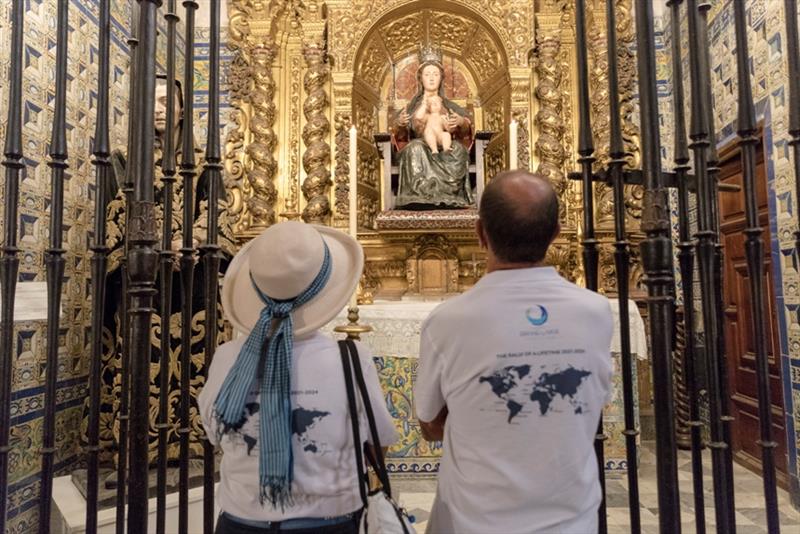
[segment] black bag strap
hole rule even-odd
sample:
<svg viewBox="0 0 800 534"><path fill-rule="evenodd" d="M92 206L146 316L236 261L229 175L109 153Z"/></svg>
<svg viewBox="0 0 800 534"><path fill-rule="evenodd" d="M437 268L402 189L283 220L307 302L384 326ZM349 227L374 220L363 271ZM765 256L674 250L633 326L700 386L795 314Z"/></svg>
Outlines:
<svg viewBox="0 0 800 534"><path fill-rule="evenodd" d="M356 403L355 388L353 383L351 367L348 347L344 341L338 341L344 375L354 443L357 477L359 492L365 509L368 503L367 499L368 483L368 479L364 470L363 451L363 443L360 436L358 411Z"/></svg>
<svg viewBox="0 0 800 534"><path fill-rule="evenodd" d="M382 450L373 411L363 375L357 349L354 342L350 339L338 343L346 343L349 350L352 363L355 373L356 381L358 385L369 424L373 447L377 458L373 459L368 449L367 455L371 462L382 485L382 491L388 498L391 503L398 520L399 525L402 527L404 534L410 534L409 530L406 525L404 513L391 499L391 490L389 482L388 472L386 469Z"/></svg>
<svg viewBox="0 0 800 534"><path fill-rule="evenodd" d="M356 345L352 340L348 339L346 342L348 346L356 380L358 385L369 424L373 447L375 452L376 458L371 458L372 454L367 453L368 459L372 461L375 470L386 494L391 498L391 489L382 449L378 433L374 415L361 366Z"/></svg>

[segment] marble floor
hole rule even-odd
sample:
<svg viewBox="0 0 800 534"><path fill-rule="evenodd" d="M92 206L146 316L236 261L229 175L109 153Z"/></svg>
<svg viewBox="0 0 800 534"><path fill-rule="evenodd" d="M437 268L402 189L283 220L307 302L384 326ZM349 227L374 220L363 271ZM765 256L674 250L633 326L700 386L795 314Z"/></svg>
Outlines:
<svg viewBox="0 0 800 534"><path fill-rule="evenodd" d="M734 468L737 534L767 534L761 477L736 464ZM642 449L639 480L642 529L643 534L658 534L658 514L655 457L652 444L645 444ZM424 532L435 492L435 480L396 480L393 486L394 493L399 495L400 504L415 518L415 526L419 534ZM628 508L627 478L607 479L608 530L610 534L625 534L630 532ZM679 479L681 494L681 508L682 530L684 534L695 532L690 455L687 451L679 451ZM800 534L800 513L791 506L787 492L779 489L779 509L782 534ZM704 455L704 485L707 532L715 533L710 454L706 451ZM504 534L499 530L489 534Z"/></svg>

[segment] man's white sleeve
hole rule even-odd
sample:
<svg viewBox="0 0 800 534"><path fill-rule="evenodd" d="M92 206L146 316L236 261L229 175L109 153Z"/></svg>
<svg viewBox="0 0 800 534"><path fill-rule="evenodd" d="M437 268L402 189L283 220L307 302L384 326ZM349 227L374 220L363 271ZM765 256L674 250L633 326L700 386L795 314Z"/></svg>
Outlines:
<svg viewBox="0 0 800 534"><path fill-rule="evenodd" d="M379 379L371 352L364 344L357 343L357 348L361 364L362 370L370 402L374 416L378 436L381 442L381 446L385 447L393 444L398 440L399 436L395 428L392 417L387 407L387 399L381 388ZM368 429L366 418L364 421L367 432L365 436L368 442L372 442Z"/></svg>
<svg viewBox="0 0 800 534"><path fill-rule="evenodd" d="M424 323L420 337L419 363L414 390L414 406L417 417L420 421L427 422L433 421L445 405L445 399L442 392L441 383L441 355L431 341L427 328L428 323Z"/></svg>

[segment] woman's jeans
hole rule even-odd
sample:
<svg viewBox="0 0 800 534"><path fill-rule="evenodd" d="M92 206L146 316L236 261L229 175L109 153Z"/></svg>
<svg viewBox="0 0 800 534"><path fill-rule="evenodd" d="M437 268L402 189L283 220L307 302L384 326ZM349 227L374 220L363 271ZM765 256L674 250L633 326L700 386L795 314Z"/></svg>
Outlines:
<svg viewBox="0 0 800 534"><path fill-rule="evenodd" d="M272 534L276 533L299 534L358 534L358 528L362 510L347 515L342 517L342 521L332 521L332 524L318 524L312 527L308 522L318 521L314 519L298 519L279 522L264 522L259 526L237 521L237 519L224 512L220 515L216 527L215 534ZM331 523L331 521L318 520Z"/></svg>

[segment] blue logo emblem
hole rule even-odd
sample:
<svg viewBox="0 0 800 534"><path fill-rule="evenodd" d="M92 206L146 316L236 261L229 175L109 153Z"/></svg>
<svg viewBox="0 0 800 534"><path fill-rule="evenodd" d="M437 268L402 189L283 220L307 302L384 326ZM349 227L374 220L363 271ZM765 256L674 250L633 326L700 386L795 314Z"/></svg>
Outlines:
<svg viewBox="0 0 800 534"><path fill-rule="evenodd" d="M548 318L548 312L544 307L540 305L535 306L527 309L526 312L526 317L529 323L534 326L539 326L543 325L547 322Z"/></svg>

